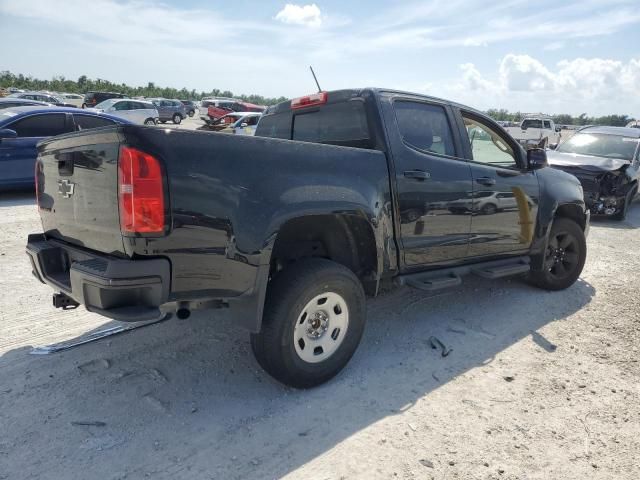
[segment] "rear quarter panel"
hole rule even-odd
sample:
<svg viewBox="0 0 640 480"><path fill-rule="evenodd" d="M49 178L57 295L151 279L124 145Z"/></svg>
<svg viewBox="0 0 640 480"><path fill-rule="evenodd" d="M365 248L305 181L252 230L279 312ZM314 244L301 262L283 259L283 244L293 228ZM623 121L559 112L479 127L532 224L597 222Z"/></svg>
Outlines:
<svg viewBox="0 0 640 480"><path fill-rule="evenodd" d="M269 264L271 251L279 229L287 220L306 215L336 213L364 217L372 226L381 255L386 248L385 239L393 239L388 171L385 154L375 151L274 139L207 132L195 132L142 127L124 129L126 142L158 156L166 166L171 207L172 227L170 234L162 238L133 238L124 240L129 254L167 256L172 262L172 293L180 298L231 297L250 292L255 286L258 267Z"/></svg>

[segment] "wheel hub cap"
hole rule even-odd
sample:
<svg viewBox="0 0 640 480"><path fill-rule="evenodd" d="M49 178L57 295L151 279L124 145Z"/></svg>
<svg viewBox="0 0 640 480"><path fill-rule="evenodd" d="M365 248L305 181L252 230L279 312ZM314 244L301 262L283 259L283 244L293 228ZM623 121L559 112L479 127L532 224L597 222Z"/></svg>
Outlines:
<svg viewBox="0 0 640 480"><path fill-rule="evenodd" d="M325 360L335 353L344 340L349 325L349 312L346 301L340 294L333 292L328 292L316 296L307 303L298 316L294 327L293 338L295 350L301 360L310 363L318 363Z"/></svg>

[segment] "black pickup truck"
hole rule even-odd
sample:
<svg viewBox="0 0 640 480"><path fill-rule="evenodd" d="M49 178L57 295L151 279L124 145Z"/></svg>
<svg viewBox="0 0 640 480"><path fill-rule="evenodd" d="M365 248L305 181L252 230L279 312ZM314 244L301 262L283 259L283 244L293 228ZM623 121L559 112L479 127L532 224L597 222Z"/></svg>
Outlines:
<svg viewBox="0 0 640 480"><path fill-rule="evenodd" d="M233 319L251 332L251 345L261 367L283 383L297 387L311 387L330 379L344 367L356 349L365 327L365 295L376 295L382 285L406 285L429 291L458 285L467 273L491 279L512 275L526 276L533 285L550 290L564 289L576 282L584 266L589 216L577 178L547 167L544 150L523 150L500 126L479 111L443 100L392 90L362 89L318 93L271 106L260 122L255 137L139 126L106 127L57 137L40 143L36 170L37 202L44 232L29 235L27 249L35 277L55 288L54 305L63 308L84 304L88 310L119 321L151 320L171 312L183 319L196 309L228 308Z"/></svg>

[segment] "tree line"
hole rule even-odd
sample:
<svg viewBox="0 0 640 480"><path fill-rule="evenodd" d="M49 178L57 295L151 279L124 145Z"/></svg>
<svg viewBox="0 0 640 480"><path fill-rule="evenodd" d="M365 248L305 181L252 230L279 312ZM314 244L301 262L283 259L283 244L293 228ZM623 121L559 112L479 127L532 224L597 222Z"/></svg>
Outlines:
<svg viewBox="0 0 640 480"><path fill-rule="evenodd" d="M164 98L198 100L207 97L229 97L238 98L248 102L260 105L272 105L288 99L284 97L272 98L254 94L246 95L234 95L232 91L216 89L206 92L193 89L189 90L185 88L178 89L169 87L156 86L154 82L150 82L145 86L132 87L124 83L117 84L108 80L98 78L94 79L89 78L85 75L80 76L76 81L62 76L55 76L50 80L43 80L21 74L14 74L9 71L0 71L0 88L13 87L26 90L59 92L84 94L89 91L108 91L122 93L131 97L160 97Z"/></svg>
<svg viewBox="0 0 640 480"><path fill-rule="evenodd" d="M574 116L567 114L563 114L549 115L557 125L574 125L579 126L590 125L625 126L635 119L626 115L609 115L598 117L588 116L585 112L578 116ZM525 115L520 112L510 112L505 109L489 109L486 113L495 120L504 121L521 122Z"/></svg>
<svg viewBox="0 0 640 480"><path fill-rule="evenodd" d="M92 79L83 74L76 80L68 79L63 76L55 76L50 80L43 80L20 74L14 74L9 71L0 71L0 88L13 87L26 90L47 91L84 94L89 91L111 91L125 94L131 97L156 97L182 99L199 100L206 97L228 97L239 98L248 102L260 105L271 105L288 100L284 97L272 98L254 94L247 94L235 95L229 90L212 89L208 92L202 91L198 92L194 89L164 87L156 86L154 82L150 82L145 86L132 87L124 83L119 84L100 78ZM598 117L592 117L584 113L576 117L568 114L551 115L556 124L565 125L596 125L625 126L635 119L626 115L610 115ZM489 109L486 113L494 119L500 121L520 122L525 115L520 112L510 112L505 109Z"/></svg>

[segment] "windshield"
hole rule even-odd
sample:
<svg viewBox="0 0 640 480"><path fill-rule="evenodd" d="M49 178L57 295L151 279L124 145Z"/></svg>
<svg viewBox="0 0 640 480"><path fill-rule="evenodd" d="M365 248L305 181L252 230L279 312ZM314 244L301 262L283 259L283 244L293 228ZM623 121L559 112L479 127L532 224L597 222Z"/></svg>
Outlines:
<svg viewBox="0 0 640 480"><path fill-rule="evenodd" d="M100 103L95 106L96 109L106 109L112 106L116 101L121 100L119 99L109 99Z"/></svg>
<svg viewBox="0 0 640 480"><path fill-rule="evenodd" d="M568 140L558 146L557 151L564 153L571 153L617 159L632 160L637 147L639 139L635 138L628 138L621 135L615 135L596 133L577 133Z"/></svg>

